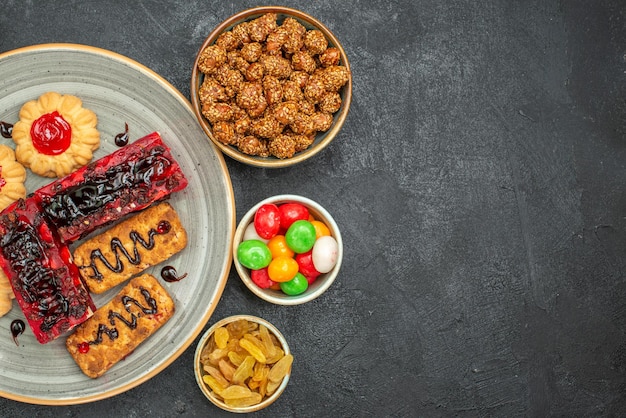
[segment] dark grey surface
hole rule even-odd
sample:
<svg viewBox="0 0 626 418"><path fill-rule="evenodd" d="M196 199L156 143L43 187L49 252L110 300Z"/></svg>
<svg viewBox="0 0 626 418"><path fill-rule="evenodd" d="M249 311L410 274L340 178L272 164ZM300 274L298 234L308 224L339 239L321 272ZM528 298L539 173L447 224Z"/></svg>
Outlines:
<svg viewBox="0 0 626 418"><path fill-rule="evenodd" d="M322 0L283 3L313 14L336 33L351 60L354 84L351 114L336 141L316 158L297 167L272 171L248 167L227 158L235 194L238 218L258 200L279 193L299 193L325 205L341 225L345 247L344 265L336 282L322 298L300 307L274 307L259 301L241 284L233 268L222 299L209 323L235 313L257 314L276 324L287 337L296 357L291 382L280 400L257 416L626 416L626 95L626 6L623 1L409 1ZM46 42L71 42L91 45L119 52L157 71L189 98L189 78L195 52L212 28L236 11L268 2L162 1L71 1L48 2L4 0L0 12L0 51ZM0 399L0 416L74 417L119 416L123 417L228 416L207 401L196 386L192 372L193 345L179 359L149 382L118 396L91 404L65 407L41 407Z"/></svg>

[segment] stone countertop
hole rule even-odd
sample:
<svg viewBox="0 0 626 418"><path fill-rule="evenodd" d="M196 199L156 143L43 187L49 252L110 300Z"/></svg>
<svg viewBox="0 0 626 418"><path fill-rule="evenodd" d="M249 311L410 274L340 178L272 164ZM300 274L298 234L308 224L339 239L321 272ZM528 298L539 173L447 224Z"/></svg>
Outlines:
<svg viewBox="0 0 626 418"><path fill-rule="evenodd" d="M296 357L291 381L281 399L255 416L373 416L626 416L626 145L626 9L621 1L532 1L515 2L323 0L283 2L316 17L336 33L349 57L353 74L353 105L338 139L313 159L290 169L268 170L246 166L226 157L235 195L238 219L256 202L273 194L294 193L307 196L328 208L342 229L345 251L342 271L333 286L317 301L294 307L269 306L246 289L232 268L223 296L207 326L228 315L242 313L256 314L276 324L288 339ZM197 49L214 26L237 11L268 3L199 1L4 1L0 15L0 52L38 43L65 42L91 45L123 54L156 71L189 98L190 72ZM0 416L74 417L180 417L232 416L209 404L195 384L192 367L194 343L173 363L150 381L114 397L84 405L46 407L0 399Z"/></svg>

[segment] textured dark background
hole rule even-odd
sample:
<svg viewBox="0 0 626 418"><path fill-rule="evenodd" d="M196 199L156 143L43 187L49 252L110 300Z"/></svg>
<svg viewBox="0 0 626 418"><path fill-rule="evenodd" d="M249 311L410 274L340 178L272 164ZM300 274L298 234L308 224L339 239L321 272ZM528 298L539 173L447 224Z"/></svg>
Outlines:
<svg viewBox="0 0 626 418"><path fill-rule="evenodd" d="M232 269L223 297L208 325L229 314L250 313L269 319L284 332L296 356L291 382L279 401L256 416L626 416L626 85L626 4L622 1L428 1L318 0L278 2L311 13L335 32L351 60L354 85L352 110L337 140L313 160L291 168L274 171L248 167L227 158L235 194L238 218L258 200L277 193L298 193L325 204L342 228L345 247L344 265L336 282L322 298L300 307L274 307L259 301L244 287ZM87 44L119 52L157 71L189 98L189 75L195 54L207 34L222 20L243 8L272 3L245 1L37 1L3 0L0 10L0 52L38 43L63 42ZM181 417L231 416L210 404L197 388L192 372L193 344L179 359L152 380L119 396L87 405L60 407L41 407L0 399L0 416L73 417Z"/></svg>

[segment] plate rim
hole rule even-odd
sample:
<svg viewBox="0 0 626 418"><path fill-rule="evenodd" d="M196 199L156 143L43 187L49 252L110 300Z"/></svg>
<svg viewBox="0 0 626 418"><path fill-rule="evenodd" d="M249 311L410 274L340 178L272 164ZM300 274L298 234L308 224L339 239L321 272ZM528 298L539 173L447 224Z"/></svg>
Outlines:
<svg viewBox="0 0 626 418"><path fill-rule="evenodd" d="M187 350L200 334L212 316L220 300L226 285L232 266L232 255L230 250L236 225L236 205L232 183L223 153L210 141L208 137L204 136L208 146L212 147L215 152L228 189L227 200L232 208L230 219L230 233L225 260L221 267L223 273L218 282L218 287L215 293L216 298L199 321L188 339L164 361L144 375L118 387L92 395L57 399L35 397L13 393L0 389L0 396L15 401L32 404L53 406L85 404L109 398L130 390L146 382L167 368ZM174 96L185 106L191 115L195 117L190 101L181 92L162 76L151 69L135 60L116 52L98 47L76 43L43 43L18 48L0 53L0 61L14 56L36 52L61 51L82 52L110 59L133 68L144 75L149 77Z"/></svg>

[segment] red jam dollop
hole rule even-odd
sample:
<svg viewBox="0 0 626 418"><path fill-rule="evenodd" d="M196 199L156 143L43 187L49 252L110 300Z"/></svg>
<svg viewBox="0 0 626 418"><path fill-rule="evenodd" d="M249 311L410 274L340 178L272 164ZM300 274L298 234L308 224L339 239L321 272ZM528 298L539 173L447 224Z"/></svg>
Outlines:
<svg viewBox="0 0 626 418"><path fill-rule="evenodd" d="M71 140L72 132L70 124L56 111L43 115L33 122L30 132L33 145L38 152L52 156L61 154L67 150L71 144Z"/></svg>

